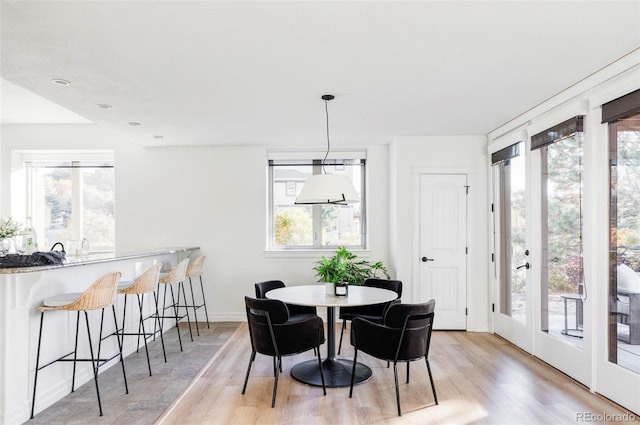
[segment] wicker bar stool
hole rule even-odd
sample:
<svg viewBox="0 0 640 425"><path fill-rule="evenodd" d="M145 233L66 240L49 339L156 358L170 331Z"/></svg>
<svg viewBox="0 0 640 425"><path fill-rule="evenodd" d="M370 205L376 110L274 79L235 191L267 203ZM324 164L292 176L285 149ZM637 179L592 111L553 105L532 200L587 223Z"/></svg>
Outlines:
<svg viewBox="0 0 640 425"><path fill-rule="evenodd" d="M102 359L100 355L103 338L102 334L104 321L104 309L111 306L116 330L118 327L114 303L120 272L111 272L99 278L84 293L72 293L64 294L45 299L39 309L41 313L36 362L31 411L31 418L34 418L35 402L39 370L58 362L73 362L72 393L75 389L75 381L76 363L80 361L91 361L100 415L103 415L98 382L98 368L119 356L122 369L126 393L128 394L128 386L122 352L122 344L118 337L118 353L109 358ZM77 312L75 342L73 351L41 366L40 358L44 313L48 311L73 311ZM90 354L90 358L78 358L77 353L80 312L84 312ZM97 355L95 357L89 324L88 311L101 310L101 316Z"/></svg>
<svg viewBox="0 0 640 425"><path fill-rule="evenodd" d="M138 339L136 347L136 353L140 346L140 338L143 337L148 366L149 376L152 376L148 346L147 342L149 338L154 337L156 333L148 332L145 328L145 320L154 319L154 324L160 325L160 337L165 364L167 361L161 322L159 316L157 296L155 292L159 281L161 265L163 264L159 263L149 268L132 282L121 282L118 286L118 294L124 295L124 308L122 322L122 329L118 330L119 335L122 339L120 344L124 345L124 336L137 336ZM127 304L127 299L128 295L136 295L138 303L139 313L139 319L137 332L125 332ZM152 292L155 310L150 314L145 317L143 308L145 295Z"/></svg>
<svg viewBox="0 0 640 425"><path fill-rule="evenodd" d="M180 320L186 317L188 322L190 337L193 342L193 338L191 324L187 306L186 305L186 294L184 288L184 281L186 277L186 271L189 261L189 257L180 262L167 273L161 273L158 284L158 294L160 284L164 285L163 298L163 306L158 317L160 319L160 328L162 328L164 318L170 318L175 320L179 343L181 352L183 351L182 342L178 324ZM167 286L170 290L171 300L171 304L167 306ZM180 304L180 291L184 295L185 305ZM177 283L177 301L174 292L173 285ZM174 315L165 315L168 309L173 310ZM180 307L185 309L184 314L180 314Z"/></svg>
<svg viewBox="0 0 640 425"><path fill-rule="evenodd" d="M207 320L207 328L209 328L209 323L208 314L202 279L203 270L203 266L206 256L203 255L197 258L193 261L189 263L186 273L186 277L188 277L191 294L192 304L188 307L192 307L194 312L197 335L199 336L199 327L197 315L197 309L204 307L206 322ZM202 304L196 304L192 282L192 278L198 277L200 281L200 286L202 298Z"/></svg>

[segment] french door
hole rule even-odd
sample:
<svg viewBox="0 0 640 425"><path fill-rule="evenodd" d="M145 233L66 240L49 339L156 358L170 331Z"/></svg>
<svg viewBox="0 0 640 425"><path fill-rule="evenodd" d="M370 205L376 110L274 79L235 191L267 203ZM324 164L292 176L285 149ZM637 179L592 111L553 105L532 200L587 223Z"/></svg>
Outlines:
<svg viewBox="0 0 640 425"><path fill-rule="evenodd" d="M608 246L608 252L599 252L602 258L608 258L609 263L603 273L598 273L599 281L604 283L598 292L597 306L599 315L595 345L604 348L595 352L596 366L597 391L630 409L640 415L640 327L637 304L640 300L640 217L640 115L640 90L603 106L603 119L607 124L608 146L604 145L599 152L609 163L609 211L607 223L602 220L602 225L608 225L608 240L598 246ZM618 100L633 105L635 110L627 114L620 114Z"/></svg>
<svg viewBox="0 0 640 425"><path fill-rule="evenodd" d="M530 259L528 220L527 172L524 142L518 142L492 155L492 162L494 230L494 272L495 276L493 304L494 331L505 338L527 351L531 351L530 293L529 288L531 264Z"/></svg>
<svg viewBox="0 0 640 425"><path fill-rule="evenodd" d="M585 279L583 256L584 214L584 146L583 116L575 116L531 137L531 167L532 183L530 193L535 205L539 205L531 216L535 226L535 244L532 248L537 254L536 268L533 272L536 284L532 288L535 310L532 322L534 341L532 354L586 385L591 385L591 343L592 338L590 314L592 281Z"/></svg>
<svg viewBox="0 0 640 425"><path fill-rule="evenodd" d="M531 123L528 129L532 136L492 154L494 254L493 317L494 332L599 393L640 415L640 312L640 242L640 89L602 106L602 119L585 108L585 115L571 115L567 109L553 112L560 119L550 129ZM552 124L554 114L537 121Z"/></svg>

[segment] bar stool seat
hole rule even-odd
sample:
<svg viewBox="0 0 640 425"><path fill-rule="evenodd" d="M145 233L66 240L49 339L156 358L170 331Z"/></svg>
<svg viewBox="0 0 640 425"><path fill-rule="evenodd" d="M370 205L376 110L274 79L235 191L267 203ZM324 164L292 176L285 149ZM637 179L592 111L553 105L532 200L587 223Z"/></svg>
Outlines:
<svg viewBox="0 0 640 425"><path fill-rule="evenodd" d="M61 294L47 298L43 301L42 305L46 307L58 307L66 305L76 301L81 297L83 293L79 292L75 293L71 293Z"/></svg>
<svg viewBox="0 0 640 425"><path fill-rule="evenodd" d="M34 417L38 375L40 370L57 362L73 362L72 393L75 389L76 362L91 362L96 390L100 417L103 413L98 382L98 369L118 356L121 364L126 394L128 394L128 388L120 338L117 338L118 346L118 352L110 358L101 358L102 341L113 334L103 338L102 334L104 321L104 309L110 306L112 310L114 322L114 328L118 330L118 325L114 303L118 281L121 276L121 272L111 272L99 278L84 293L66 293L50 297L44 300L42 305L38 308L41 312L38 339L31 411L31 418ZM48 311L76 311L76 323L75 342L73 351L41 366L40 359L44 319L44 314ZM90 358L78 358L78 339L80 316L80 312L84 312L90 354ZM99 331L97 356L94 352L89 321L88 312L94 310L101 310L100 333Z"/></svg>
<svg viewBox="0 0 640 425"><path fill-rule="evenodd" d="M149 373L152 377L148 346L148 339L155 336L155 332L148 332L145 328L145 320L154 319L154 325L160 326L160 336L164 359L165 363L167 361L162 329L162 325L159 317L158 302L156 291L159 280L160 270L163 264L159 263L149 268L133 281L119 282L117 293L124 296L124 303L122 323L122 329L118 329L119 337L122 337L122 345L124 345L124 336L137 336L138 340L136 348L137 353L140 345L140 337L143 337ZM127 305L127 299L128 295L136 295L139 313L138 328L136 332L125 332ZM144 311L144 296L149 293L153 293L153 305L155 308L153 312L145 316Z"/></svg>

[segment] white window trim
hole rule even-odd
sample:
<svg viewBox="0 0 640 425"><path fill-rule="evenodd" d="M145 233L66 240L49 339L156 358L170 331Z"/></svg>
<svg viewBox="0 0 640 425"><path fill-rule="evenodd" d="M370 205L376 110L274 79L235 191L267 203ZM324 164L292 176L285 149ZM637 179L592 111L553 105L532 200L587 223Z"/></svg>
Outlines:
<svg viewBox="0 0 640 425"><path fill-rule="evenodd" d="M316 258L320 255L332 255L335 251L336 247L303 247L279 248L272 245L273 238L272 215L273 210L272 179L268 163L272 160L276 161L315 160L322 160L327 153L315 150L285 151L275 149L267 151L267 164L266 168L267 178L267 209L266 222L267 230L265 243L266 247L264 251L266 257L271 257L273 258L284 257ZM370 251L368 247L369 242L368 227L368 198L366 194L368 190L368 169L365 164L363 189L364 191L364 198L363 202L364 206L362 238L362 247L349 247L350 251L358 253L366 257ZM367 151L338 151L331 151L326 159L333 160L365 160L366 164Z"/></svg>
<svg viewBox="0 0 640 425"><path fill-rule="evenodd" d="M12 213L17 217L33 217L32 191L32 163L44 161L65 161L73 163L88 161L94 162L99 161L108 162L115 165L115 156L114 151L110 150L12 150L12 165L13 169L22 170L22 178L18 178L25 194L24 199L20 199L24 204L20 206L12 206ZM82 202L82 197L81 192L76 188L80 183L80 177L79 170L73 173L78 177L73 179L74 191L74 195L72 201L74 208L81 208ZM78 220L73 223L72 234L73 240L81 240L82 221Z"/></svg>

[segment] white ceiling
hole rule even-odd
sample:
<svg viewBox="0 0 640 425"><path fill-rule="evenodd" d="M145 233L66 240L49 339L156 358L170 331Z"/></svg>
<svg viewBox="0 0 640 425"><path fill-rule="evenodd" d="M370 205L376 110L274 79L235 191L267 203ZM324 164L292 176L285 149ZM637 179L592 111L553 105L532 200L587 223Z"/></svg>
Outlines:
<svg viewBox="0 0 640 425"><path fill-rule="evenodd" d="M388 142L395 136L487 133L640 46L640 1L390 1L52 1L1 1L1 70L2 124L51 122L52 116L27 103L41 97L67 109L60 122L91 121L111 128L144 145L192 145L231 144L283 146L324 146L324 104L320 96L329 92L337 97L329 104L331 143L345 146ZM73 83L66 88L50 83L57 77ZM99 109L96 104L112 104L112 109ZM131 120L143 124L137 128L127 124ZM31 91L20 95L20 87Z"/></svg>

